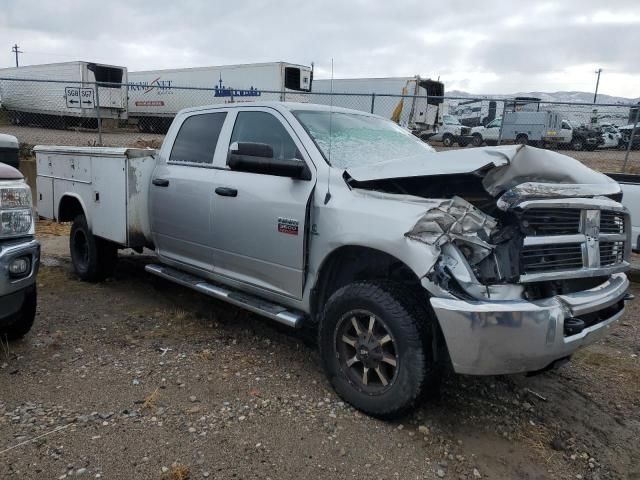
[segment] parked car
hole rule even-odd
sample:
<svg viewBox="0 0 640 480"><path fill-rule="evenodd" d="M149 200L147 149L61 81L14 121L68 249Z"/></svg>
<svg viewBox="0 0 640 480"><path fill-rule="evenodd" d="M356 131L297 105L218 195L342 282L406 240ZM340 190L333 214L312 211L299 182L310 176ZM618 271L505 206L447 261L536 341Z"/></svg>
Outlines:
<svg viewBox="0 0 640 480"><path fill-rule="evenodd" d="M37 302L36 279L39 264L40 244L34 237L34 223L31 192L22 175L18 170L7 164L13 162L14 154L8 154L4 146L0 152L0 325L0 335L1 339L15 340L27 334L34 323ZM10 162L1 162L6 159Z"/></svg>
<svg viewBox="0 0 640 480"><path fill-rule="evenodd" d="M640 149L640 123L634 128L634 124L630 124L618 128L621 135L619 146L620 149L627 150L629 146L629 143L631 143L631 149L634 150Z"/></svg>
<svg viewBox="0 0 640 480"><path fill-rule="evenodd" d="M471 143L472 137L470 136L471 128L461 124L457 118L450 115L444 115L442 125L434 127L435 133L421 133L419 137L425 141L431 141L442 142L443 146L450 147L457 143L460 147L465 147Z"/></svg>
<svg viewBox="0 0 640 480"><path fill-rule="evenodd" d="M145 269L155 275L293 327L317 328L320 354L329 379L338 394L359 409L379 417L395 416L413 405L422 394L437 388L441 370L448 366L460 374L491 375L540 371L564 363L578 348L600 339L625 311L630 232L629 213L620 203L620 187L614 180L556 152L520 145L435 152L431 147L391 121L358 111L319 105L276 102L222 105L185 109L177 115L159 152L141 149L36 146L40 215L73 223L70 239L71 258L79 278L96 281L108 275L116 260L116 248L154 248L159 258Z"/></svg>
<svg viewBox="0 0 640 480"><path fill-rule="evenodd" d="M596 148L606 149L607 148L619 148L622 139L622 135L619 130L617 126L610 124L606 125L600 125L600 131L602 139L602 143Z"/></svg>
<svg viewBox="0 0 640 480"><path fill-rule="evenodd" d="M607 173L607 175L619 183L622 189L623 197L622 203L628 210L630 215L632 250L636 252L640 252L640 175L624 173Z"/></svg>
<svg viewBox="0 0 640 480"><path fill-rule="evenodd" d="M490 122L485 126L479 126L471 128L472 145L479 147L486 143L487 145L492 146L497 145L499 139L502 120L502 118L498 117Z"/></svg>

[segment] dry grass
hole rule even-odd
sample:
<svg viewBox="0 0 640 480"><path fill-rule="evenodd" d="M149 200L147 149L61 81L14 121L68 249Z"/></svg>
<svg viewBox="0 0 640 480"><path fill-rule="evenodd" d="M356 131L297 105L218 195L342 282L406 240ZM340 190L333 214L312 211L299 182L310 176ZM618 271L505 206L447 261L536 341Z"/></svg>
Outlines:
<svg viewBox="0 0 640 480"><path fill-rule="evenodd" d="M159 388L156 388L154 391L145 397L143 405L142 404L142 409L148 409L152 411L155 411L156 405L156 403L160 395L159 394Z"/></svg>
<svg viewBox="0 0 640 480"><path fill-rule="evenodd" d="M204 349L204 350L195 353L195 356L204 361L211 361L214 357L213 353L208 349Z"/></svg>
<svg viewBox="0 0 640 480"><path fill-rule="evenodd" d="M184 465L177 463L172 463L170 470L170 474L169 478L172 480L188 480L189 478L190 472L189 468Z"/></svg>
<svg viewBox="0 0 640 480"><path fill-rule="evenodd" d="M44 219L40 219L36 224L36 236L68 236L70 232L71 224L67 223L59 223Z"/></svg>

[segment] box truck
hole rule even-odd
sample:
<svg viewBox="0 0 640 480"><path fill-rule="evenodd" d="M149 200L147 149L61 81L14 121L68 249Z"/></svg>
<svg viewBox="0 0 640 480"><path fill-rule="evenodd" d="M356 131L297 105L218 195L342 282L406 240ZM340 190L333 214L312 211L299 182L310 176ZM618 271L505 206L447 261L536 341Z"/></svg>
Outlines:
<svg viewBox="0 0 640 480"><path fill-rule="evenodd" d="M312 103L330 105L364 111L392 119L418 136L433 134L443 125L443 108L444 84L430 79L424 79L417 75L412 77L355 78L345 79L315 79L313 93L311 99Z"/></svg>
<svg viewBox="0 0 640 480"><path fill-rule="evenodd" d="M68 62L25 66L17 68L0 69L0 100L4 109L9 111L11 121L15 124L35 124L47 127L65 128L71 126L96 127L98 115L103 119L127 119L127 67L115 66L83 61Z"/></svg>
<svg viewBox="0 0 640 480"><path fill-rule="evenodd" d="M165 133L179 110L190 107L224 103L247 102L259 100L307 101L307 95L294 95L301 92L310 92L313 79L312 67L281 62L175 69L129 72L129 115L130 123L137 124L140 131Z"/></svg>

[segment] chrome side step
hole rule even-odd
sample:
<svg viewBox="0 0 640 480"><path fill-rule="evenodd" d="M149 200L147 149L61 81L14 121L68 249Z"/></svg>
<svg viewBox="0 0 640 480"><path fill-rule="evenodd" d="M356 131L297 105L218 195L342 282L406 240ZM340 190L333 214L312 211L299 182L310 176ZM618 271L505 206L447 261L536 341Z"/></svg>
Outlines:
<svg viewBox="0 0 640 480"><path fill-rule="evenodd" d="M291 327L296 328L300 327L304 318L303 313L288 310L284 307L241 292L234 291L222 286L210 283L201 278L164 265L150 264L145 267L146 271L163 278L187 287L214 298L222 300Z"/></svg>

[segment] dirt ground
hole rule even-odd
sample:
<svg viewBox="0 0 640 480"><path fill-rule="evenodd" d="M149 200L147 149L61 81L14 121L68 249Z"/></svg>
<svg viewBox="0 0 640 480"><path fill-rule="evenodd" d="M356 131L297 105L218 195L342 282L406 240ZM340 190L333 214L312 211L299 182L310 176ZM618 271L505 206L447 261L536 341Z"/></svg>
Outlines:
<svg viewBox="0 0 640 480"><path fill-rule="evenodd" d="M637 322L640 307L634 302L606 339L578 353L571 365L533 377L475 377L448 376L441 392L398 421L384 422L363 415L343 403L332 391L320 368L318 352L308 339L254 315L149 276L143 268L153 257L122 253L115 279L99 284L84 284L74 276L66 253L66 228L44 223L38 228L43 245L43 264L39 277L39 306L35 329L23 340L0 348L0 478L50 479L79 478L184 480L204 478L227 479L369 478L384 479L640 479L640 327Z"/></svg>

